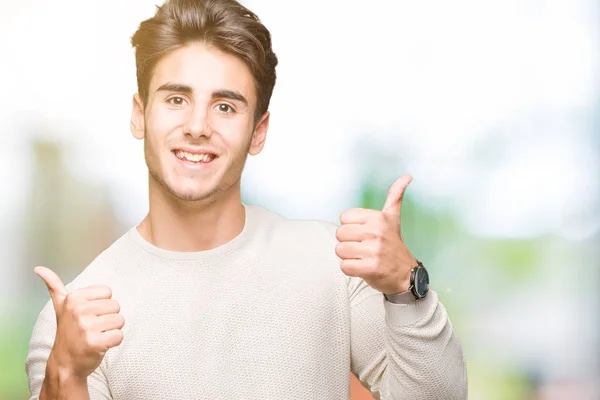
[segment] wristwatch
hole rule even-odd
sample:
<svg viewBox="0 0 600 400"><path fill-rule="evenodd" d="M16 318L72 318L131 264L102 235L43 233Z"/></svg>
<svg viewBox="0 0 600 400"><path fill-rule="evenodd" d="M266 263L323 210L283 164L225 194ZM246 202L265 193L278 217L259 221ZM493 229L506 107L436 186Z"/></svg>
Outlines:
<svg viewBox="0 0 600 400"><path fill-rule="evenodd" d="M408 304L425 297L429 290L429 275L426 269L421 262L417 260L417 265L411 270L409 291L393 294L384 294L385 299L391 303L400 304Z"/></svg>

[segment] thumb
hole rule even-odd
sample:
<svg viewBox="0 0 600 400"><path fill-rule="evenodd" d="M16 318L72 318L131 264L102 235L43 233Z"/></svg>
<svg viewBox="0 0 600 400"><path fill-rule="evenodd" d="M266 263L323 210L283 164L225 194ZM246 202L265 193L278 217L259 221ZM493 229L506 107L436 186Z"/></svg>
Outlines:
<svg viewBox="0 0 600 400"><path fill-rule="evenodd" d="M389 214L398 215L399 217L401 206L402 200L405 190L408 185L412 180L412 175L404 175L394 182L390 188L384 205L382 211Z"/></svg>
<svg viewBox="0 0 600 400"><path fill-rule="evenodd" d="M51 270L45 267L39 266L34 269L34 273L41 277L45 283L47 287L53 303L56 312L58 310L67 294L67 290L65 286L59 276Z"/></svg>

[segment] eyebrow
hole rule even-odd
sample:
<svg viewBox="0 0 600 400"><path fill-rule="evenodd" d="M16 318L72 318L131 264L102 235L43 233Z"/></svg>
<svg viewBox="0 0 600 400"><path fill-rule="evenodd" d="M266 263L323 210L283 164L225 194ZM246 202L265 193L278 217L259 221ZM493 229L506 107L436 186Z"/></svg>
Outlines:
<svg viewBox="0 0 600 400"><path fill-rule="evenodd" d="M241 102L247 106L249 101L239 92L234 90L225 89L221 89L213 92L211 96L212 99L222 98ZM193 94L193 88L189 85L173 83L165 83L158 88L156 92L164 91L171 92L176 92L183 93L189 95Z"/></svg>
<svg viewBox="0 0 600 400"><path fill-rule="evenodd" d="M178 92L188 94L192 94L193 90L190 86L182 84L170 83L166 83L162 85L157 89L156 88L156 92L166 91L171 92Z"/></svg>

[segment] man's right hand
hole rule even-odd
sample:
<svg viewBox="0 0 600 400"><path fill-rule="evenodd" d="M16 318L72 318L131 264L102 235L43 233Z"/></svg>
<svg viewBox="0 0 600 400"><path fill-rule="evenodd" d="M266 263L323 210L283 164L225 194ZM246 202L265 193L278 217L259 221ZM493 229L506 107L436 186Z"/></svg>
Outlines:
<svg viewBox="0 0 600 400"><path fill-rule="evenodd" d="M100 364L106 352L111 348L119 345L123 339L122 328L125 322L123 316L119 314L120 306L118 302L112 298L112 290L106 285L96 285L74 290L69 293L60 278L50 269L43 267L35 267L34 272L42 278L46 284L54 306L57 320L57 328L54 345L48 360L46 375L52 375L54 379L85 382L87 378Z"/></svg>

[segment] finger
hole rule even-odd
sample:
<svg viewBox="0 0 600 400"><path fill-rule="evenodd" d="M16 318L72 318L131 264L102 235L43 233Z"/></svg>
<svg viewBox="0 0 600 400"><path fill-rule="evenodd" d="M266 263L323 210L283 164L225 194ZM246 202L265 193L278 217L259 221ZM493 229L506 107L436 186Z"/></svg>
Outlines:
<svg viewBox="0 0 600 400"><path fill-rule="evenodd" d="M101 299L97 300L89 301L89 309L93 314L98 316L110 314L115 314L120 312L120 306L119 302L113 299Z"/></svg>
<svg viewBox="0 0 600 400"><path fill-rule="evenodd" d="M111 288L105 285L94 285L79 289L78 289L72 293L76 296L86 300L91 300L110 299L112 296L112 292Z"/></svg>
<svg viewBox="0 0 600 400"><path fill-rule="evenodd" d="M390 188L384 205L382 211L386 213L400 216L400 212L402 200L405 190L408 185L412 180L412 177L409 175L404 175L394 182L394 184Z"/></svg>
<svg viewBox="0 0 600 400"><path fill-rule="evenodd" d="M60 308L64 300L67 295L67 290L65 286L59 276L51 270L43 266L39 266L34 268L34 272L44 281L46 285L53 303L56 312Z"/></svg>
<svg viewBox="0 0 600 400"><path fill-rule="evenodd" d="M120 314L109 314L107 315L97 316L99 317L95 318L93 324L93 328L95 331L104 332L112 330L124 328L123 327L125 323L124 317Z"/></svg>
<svg viewBox="0 0 600 400"><path fill-rule="evenodd" d="M368 229L366 229L364 225L360 224L344 224L337 228L336 233L336 237L338 241L342 242L346 241L353 242L360 242L369 238L372 238L373 236Z"/></svg>
<svg viewBox="0 0 600 400"><path fill-rule="evenodd" d="M117 346L121 344L123 340L123 333L121 329L114 329L100 333L100 337L103 344L106 349L112 348Z"/></svg>
<svg viewBox="0 0 600 400"><path fill-rule="evenodd" d="M352 208L343 212L340 216L340 221L342 225L349 224L361 224L366 223L369 219L376 218L381 212L377 210L374 210L362 208Z"/></svg>
<svg viewBox="0 0 600 400"><path fill-rule="evenodd" d="M372 264L369 260L363 259L345 259L340 262L340 267L343 273L348 276L359 277L368 277L372 272Z"/></svg>
<svg viewBox="0 0 600 400"><path fill-rule="evenodd" d="M341 242L336 245L335 251L337 256L342 259L353 259L360 258L366 255L366 251L363 245L359 242Z"/></svg>

